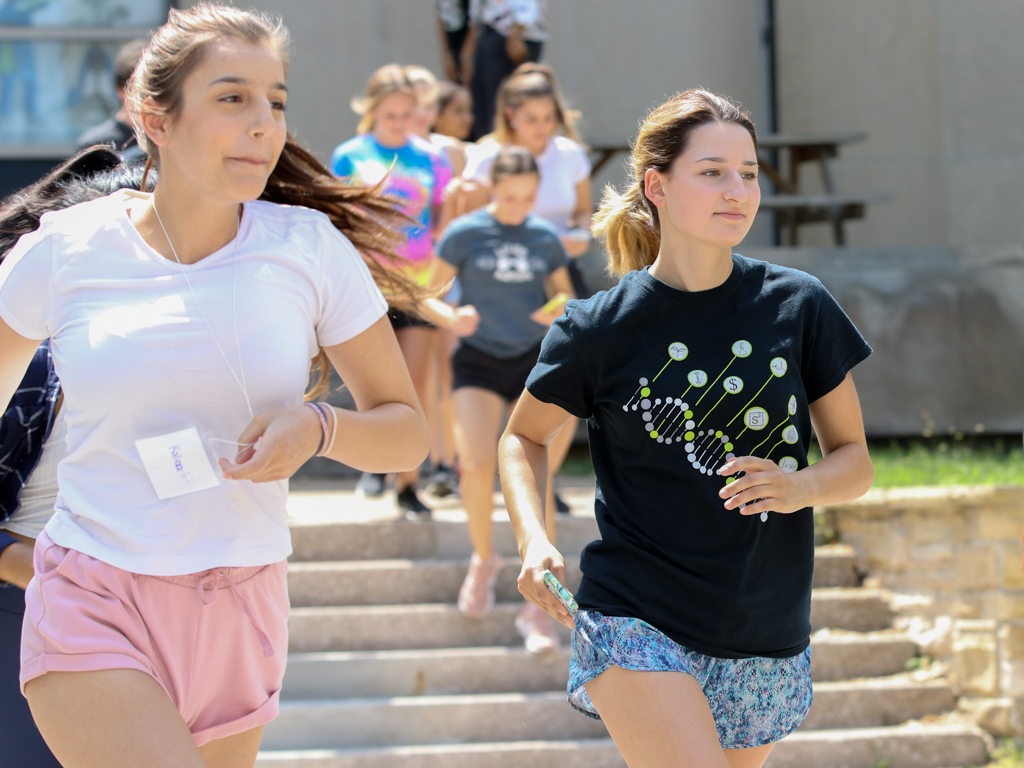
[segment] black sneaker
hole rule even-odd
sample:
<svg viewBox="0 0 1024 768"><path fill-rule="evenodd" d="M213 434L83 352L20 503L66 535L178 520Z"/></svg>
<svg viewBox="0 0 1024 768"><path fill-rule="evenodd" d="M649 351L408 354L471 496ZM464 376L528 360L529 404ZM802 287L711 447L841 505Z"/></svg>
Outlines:
<svg viewBox="0 0 1024 768"><path fill-rule="evenodd" d="M458 493L458 478L455 472L450 468L443 464L439 464L431 476L425 490L436 498L444 498Z"/></svg>
<svg viewBox="0 0 1024 768"><path fill-rule="evenodd" d="M357 494L362 497L371 498L381 497L384 493L385 489L386 475L364 472L359 481L356 488Z"/></svg>
<svg viewBox="0 0 1024 768"><path fill-rule="evenodd" d="M555 492L554 499L557 513L562 514L569 514L571 511L571 506L567 503Z"/></svg>
<svg viewBox="0 0 1024 768"><path fill-rule="evenodd" d="M396 491L396 504L399 509L404 511L408 519L426 520L431 518L432 510L424 504L418 497L414 486L411 485L400 491Z"/></svg>

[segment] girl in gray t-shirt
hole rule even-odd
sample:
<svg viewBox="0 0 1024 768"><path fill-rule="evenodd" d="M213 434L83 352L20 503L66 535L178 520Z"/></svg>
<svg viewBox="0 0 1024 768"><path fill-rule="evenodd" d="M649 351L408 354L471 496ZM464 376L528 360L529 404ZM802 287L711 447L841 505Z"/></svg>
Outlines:
<svg viewBox="0 0 1024 768"><path fill-rule="evenodd" d="M463 307L453 308L436 299L425 302L422 315L432 323L453 329L462 339L453 356L453 403L456 444L461 466L460 486L474 549L468 573L459 595L458 608L469 617L483 617L494 605L494 582L503 562L492 544L492 494L496 468L497 446L505 405L514 406L539 355L540 345L551 323L562 314L573 293L567 266L569 260L553 225L529 213L534 205L540 178L536 160L527 149L511 146L500 151L492 167L492 204L453 221L438 246L431 284L439 288L457 276L461 284ZM516 622L530 652L552 651L559 644L550 619L543 611L528 603ZM554 516L553 485L549 480L547 509L549 517ZM555 441L572 440L573 429L564 429Z"/></svg>

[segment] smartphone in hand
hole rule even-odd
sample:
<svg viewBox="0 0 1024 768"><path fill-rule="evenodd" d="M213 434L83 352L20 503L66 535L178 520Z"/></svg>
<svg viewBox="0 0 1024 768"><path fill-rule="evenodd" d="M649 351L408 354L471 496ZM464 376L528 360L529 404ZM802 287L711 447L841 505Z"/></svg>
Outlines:
<svg viewBox="0 0 1024 768"><path fill-rule="evenodd" d="M575 617L578 610L578 606L572 595L557 579L549 570L545 570L542 575L543 581L549 590L568 612L570 617Z"/></svg>

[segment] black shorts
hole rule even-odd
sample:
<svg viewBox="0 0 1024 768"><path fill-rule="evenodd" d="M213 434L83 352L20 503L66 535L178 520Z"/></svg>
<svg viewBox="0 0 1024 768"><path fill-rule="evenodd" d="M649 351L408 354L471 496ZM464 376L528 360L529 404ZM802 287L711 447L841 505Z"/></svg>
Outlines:
<svg viewBox="0 0 1024 768"><path fill-rule="evenodd" d="M406 328L415 327L422 327L432 329L436 327L430 323L420 318L389 306L388 317L394 331Z"/></svg>
<svg viewBox="0 0 1024 768"><path fill-rule="evenodd" d="M452 357L453 379L453 391L465 387L477 387L493 392L508 401L516 400L522 393L528 377L538 359L540 351L540 344L521 355L509 358L498 358L463 343L456 350Z"/></svg>

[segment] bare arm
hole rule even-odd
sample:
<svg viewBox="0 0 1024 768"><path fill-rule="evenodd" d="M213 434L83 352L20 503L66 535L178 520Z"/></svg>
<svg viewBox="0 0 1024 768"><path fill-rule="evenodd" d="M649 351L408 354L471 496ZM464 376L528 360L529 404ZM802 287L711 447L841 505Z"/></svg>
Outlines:
<svg viewBox="0 0 1024 768"><path fill-rule="evenodd" d="M545 293L549 300L561 293L566 294L569 300L575 298L570 275L567 267L563 266L550 273L545 279ZM531 319L543 325L549 326L565 312L565 304L563 304L550 312L544 312L542 307L530 314Z"/></svg>
<svg viewBox="0 0 1024 768"><path fill-rule="evenodd" d="M427 426L407 368L388 318L384 316L368 329L351 340L324 350L354 398L358 411L333 408L338 421L336 442L328 457L363 471L378 472L406 471L419 466L429 450ZM311 408L299 406L281 409L258 415L239 437L239 443L248 444L260 440L259 448L242 451L234 463L220 459L225 478L263 482L289 478L318 448L322 431L319 421Z"/></svg>
<svg viewBox="0 0 1024 768"><path fill-rule="evenodd" d="M4 411L20 385L40 341L26 338L17 333L0 318L0 403L4 404Z"/></svg>
<svg viewBox="0 0 1024 768"><path fill-rule="evenodd" d="M572 218L573 228L589 232L593 212L592 197L589 177L576 185L577 206ZM590 246L589 242L584 242L563 238L562 242L570 256L575 258L586 252Z"/></svg>
<svg viewBox="0 0 1024 768"><path fill-rule="evenodd" d="M469 28L460 54L461 74L461 84L468 88L471 84L474 67L474 62L477 39L477 30L475 25L469 24Z"/></svg>
<svg viewBox="0 0 1024 768"><path fill-rule="evenodd" d="M441 53L446 79L453 82L457 81L458 68L449 48L448 44L447 33L439 13L437 16L437 27L439 35Z"/></svg>
<svg viewBox="0 0 1024 768"><path fill-rule="evenodd" d="M30 362L40 342L36 340L26 338L18 334L0 318L0 403L4 404L4 411L21 383ZM0 550L0 581L11 583L24 588L32 577L32 547L30 543L19 541Z"/></svg>
<svg viewBox="0 0 1024 768"><path fill-rule="evenodd" d="M737 509L743 504L762 499L738 510L745 516L766 512L789 513L808 507L849 501L863 495L871 485L873 470L866 443L860 406L852 376L848 373L843 382L831 392L810 404L811 419L824 458L816 463L794 473L785 473L773 461L751 457L740 457L729 462L718 471L720 475L732 475L742 471L748 474L720 490L726 509Z"/></svg>
<svg viewBox="0 0 1024 768"><path fill-rule="evenodd" d="M33 560L34 543L32 539L9 532L5 532L19 540L0 550L0 581L12 584L24 590L34 575Z"/></svg>
<svg viewBox="0 0 1024 768"><path fill-rule="evenodd" d="M459 336L473 335L479 325L479 317L475 308L471 306L455 308L435 297L420 302L420 311L424 319L438 326L452 330ZM438 291L458 275L456 268L439 257L434 257L429 285L432 291Z"/></svg>
<svg viewBox="0 0 1024 768"><path fill-rule="evenodd" d="M565 585L564 559L548 538L545 527L544 512L547 491L548 447L572 416L559 407L535 399L527 390L523 392L499 443L499 468L506 505L516 536L523 565L518 581L519 589L526 599L542 608L566 626L573 627L573 622L564 608L551 594L543 583L542 572L548 569Z"/></svg>

